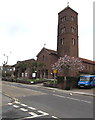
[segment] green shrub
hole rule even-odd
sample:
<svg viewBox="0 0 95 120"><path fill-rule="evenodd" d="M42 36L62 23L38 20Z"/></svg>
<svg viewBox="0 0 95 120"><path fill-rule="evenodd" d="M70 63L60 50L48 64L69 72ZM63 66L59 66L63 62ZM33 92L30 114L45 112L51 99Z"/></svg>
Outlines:
<svg viewBox="0 0 95 120"><path fill-rule="evenodd" d="M64 82L64 77L62 76L58 76L57 78L57 82L58 84L62 82Z"/></svg>
<svg viewBox="0 0 95 120"><path fill-rule="evenodd" d="M56 80L51 80L46 83L50 84L57 84L58 81Z"/></svg>

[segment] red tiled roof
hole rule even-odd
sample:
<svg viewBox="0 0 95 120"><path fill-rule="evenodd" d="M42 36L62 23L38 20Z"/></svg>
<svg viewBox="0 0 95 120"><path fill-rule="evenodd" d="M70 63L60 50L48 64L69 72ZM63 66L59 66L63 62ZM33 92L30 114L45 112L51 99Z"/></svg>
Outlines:
<svg viewBox="0 0 95 120"><path fill-rule="evenodd" d="M81 61L91 64L95 64L95 61L87 60L89 59L79 58Z"/></svg>

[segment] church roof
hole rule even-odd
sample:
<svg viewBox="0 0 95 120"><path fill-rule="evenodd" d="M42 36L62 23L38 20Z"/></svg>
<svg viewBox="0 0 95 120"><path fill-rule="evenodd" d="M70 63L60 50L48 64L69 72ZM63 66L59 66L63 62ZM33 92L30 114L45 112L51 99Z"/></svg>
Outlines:
<svg viewBox="0 0 95 120"><path fill-rule="evenodd" d="M34 62L36 60L34 59L26 59L28 60L18 61L17 62L17 63L21 63L30 62Z"/></svg>
<svg viewBox="0 0 95 120"><path fill-rule="evenodd" d="M81 61L87 63L95 65L95 61L87 60L89 59L80 58Z"/></svg>
<svg viewBox="0 0 95 120"><path fill-rule="evenodd" d="M76 11L71 8L71 7L68 6L66 7L61 11L57 14L59 14L64 11L69 9L76 13L77 15L78 13Z"/></svg>
<svg viewBox="0 0 95 120"><path fill-rule="evenodd" d="M57 55L57 51L49 49L43 47L41 51L37 54L37 58L43 50L47 51L49 55L50 54Z"/></svg>
<svg viewBox="0 0 95 120"><path fill-rule="evenodd" d="M49 49L44 48L50 53L48 54L56 54L57 56L57 51Z"/></svg>

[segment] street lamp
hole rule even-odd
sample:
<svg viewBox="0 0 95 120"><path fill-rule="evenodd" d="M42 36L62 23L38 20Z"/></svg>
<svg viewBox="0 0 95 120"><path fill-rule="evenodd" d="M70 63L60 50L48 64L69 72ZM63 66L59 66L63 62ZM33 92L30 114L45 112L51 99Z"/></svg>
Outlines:
<svg viewBox="0 0 95 120"><path fill-rule="evenodd" d="M8 56L4 54L3 55L7 57L7 61L5 62L4 60L4 64L7 64L8 62Z"/></svg>
<svg viewBox="0 0 95 120"><path fill-rule="evenodd" d="M6 75L4 75L6 78L7 70L6 66L8 62L8 57L8 56L4 54L3 54L6 58L7 56L7 60L5 61L4 61L3 66L4 74Z"/></svg>

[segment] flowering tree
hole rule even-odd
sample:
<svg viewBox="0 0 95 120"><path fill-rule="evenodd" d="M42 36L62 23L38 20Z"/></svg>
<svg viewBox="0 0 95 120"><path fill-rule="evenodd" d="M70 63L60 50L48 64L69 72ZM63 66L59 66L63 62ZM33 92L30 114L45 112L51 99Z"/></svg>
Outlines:
<svg viewBox="0 0 95 120"><path fill-rule="evenodd" d="M66 76L67 76L69 70L81 71L84 70L85 67L83 66L82 61L78 58L72 57L65 55L64 57L60 57L56 63L55 62L53 66L52 67L52 68L57 70L60 71L64 71L64 80L66 80Z"/></svg>

